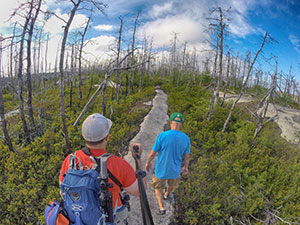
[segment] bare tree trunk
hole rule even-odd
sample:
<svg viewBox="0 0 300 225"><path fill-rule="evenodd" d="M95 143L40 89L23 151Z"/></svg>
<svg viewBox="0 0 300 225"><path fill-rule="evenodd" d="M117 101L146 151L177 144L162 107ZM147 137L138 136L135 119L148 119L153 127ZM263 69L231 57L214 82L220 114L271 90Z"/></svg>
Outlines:
<svg viewBox="0 0 300 225"><path fill-rule="evenodd" d="M106 94L108 79L107 75L106 73L105 80L104 82L103 80L103 85L102 100L102 115L105 115L106 111Z"/></svg>
<svg viewBox="0 0 300 225"><path fill-rule="evenodd" d="M213 112L214 116L216 113L216 109L218 104L220 88L222 84L222 73L223 61L222 63L223 55L223 33L226 25L223 22L223 17L222 10L219 6L218 11L219 9L219 37L220 41L219 48L220 49L219 54L219 73L217 87L216 94L216 98L214 106Z"/></svg>
<svg viewBox="0 0 300 225"><path fill-rule="evenodd" d="M74 68L74 64L75 54L74 43L72 46L71 57L71 58L70 79L71 79L70 84L71 85L70 88L69 103L69 107L72 108L72 100L73 84Z"/></svg>
<svg viewBox="0 0 300 225"><path fill-rule="evenodd" d="M46 42L45 57L45 67L44 74L46 75L48 71L47 66L48 68L48 60L47 62L48 56L48 49L49 39L49 35L48 33ZM45 80L49 80L49 77L44 76L43 83L43 89L44 91L48 88L46 88Z"/></svg>
<svg viewBox="0 0 300 225"><path fill-rule="evenodd" d="M69 53L67 50L67 54L65 58L65 66L64 70L65 74L67 77L67 87L71 86L70 85L70 74L68 61L69 59Z"/></svg>
<svg viewBox="0 0 300 225"><path fill-rule="evenodd" d="M123 27L123 19L120 17L119 16L120 22L119 35L118 39L117 48L117 56L116 61L118 66L119 63L121 52L122 33ZM120 74L118 70L116 73L116 92L115 97L118 102L119 99L119 78ZM106 90L106 87L103 89Z"/></svg>
<svg viewBox="0 0 300 225"><path fill-rule="evenodd" d="M173 81L175 85L176 82L176 87L180 86L179 85L179 79L177 79L177 73L176 69L177 59L177 33L174 33L173 43L172 43L171 60L171 69L173 72L173 77L174 75Z"/></svg>
<svg viewBox="0 0 300 225"><path fill-rule="evenodd" d="M223 94L223 98L221 104L221 106L223 106L225 101L226 97L227 88L229 84L229 79L230 63L230 52L228 52L227 55L227 64L226 79L226 83L224 87Z"/></svg>
<svg viewBox="0 0 300 225"><path fill-rule="evenodd" d="M129 81L129 77L130 71L128 70L126 74L126 79L125 90L125 94L127 97L128 93ZM128 44L127 55L129 53L130 49L129 50L130 46ZM126 65L129 66L129 59L126 60Z"/></svg>
<svg viewBox="0 0 300 225"><path fill-rule="evenodd" d="M4 104L3 95L2 88L3 90L3 79L4 78L0 78L0 116L2 129L4 135L4 139L6 144L8 147L10 151L15 152L15 150L13 147L12 142L7 129L7 124L5 116ZM2 38L0 35L0 77L1 77L2 73L1 69L2 61Z"/></svg>
<svg viewBox="0 0 300 225"><path fill-rule="evenodd" d="M5 117L5 113L3 101L3 95L2 90L3 84L2 78L0 78L1 79L0 84L0 114L2 130L3 131L4 137L5 142L8 147L10 151L15 152L15 149L13 147L12 142L7 129L7 122Z"/></svg>
<svg viewBox="0 0 300 225"><path fill-rule="evenodd" d="M27 90L28 95L27 98L27 103L28 113L31 130L33 131L35 126L34 120L34 116L32 102L32 88L31 69L31 45L33 33L34 26L40 10L42 0L39 0L35 13L34 17L31 20L28 37L27 44ZM33 5L33 1L32 0L31 7L35 7Z"/></svg>
<svg viewBox="0 0 300 225"><path fill-rule="evenodd" d="M223 126L222 133L224 133L226 129L226 127L231 117L233 111L236 105L240 99L243 94L244 90L246 86L252 70L254 64L260 52L261 52L264 45L266 39L268 35L268 33L265 33L265 35L260 48L257 52L254 58L248 71L248 73L245 81L242 86L239 96L233 104L230 111L228 116Z"/></svg>
<svg viewBox="0 0 300 225"><path fill-rule="evenodd" d="M135 39L137 24L140 14L140 11L138 11L135 19L134 26L133 34L132 39L132 44L131 49L132 53L131 58L131 63L133 66L134 62L134 55L135 43ZM130 94L132 90L133 92L134 76L134 70L130 70L129 83L129 94Z"/></svg>
<svg viewBox="0 0 300 225"><path fill-rule="evenodd" d="M37 64L37 73L40 77L40 63L41 51L42 43L41 45L42 41L42 35L43 31L41 29L40 33L38 45L38 49ZM39 89L39 93L41 90L41 81L42 83L44 79L43 74L44 73L41 73L41 77L39 79L38 85Z"/></svg>
<svg viewBox="0 0 300 225"><path fill-rule="evenodd" d="M78 124L80 120L86 111L88 107L100 90L103 88L102 99L103 99L102 104L102 114L104 115L106 111L106 101L105 103L106 88L108 81L115 71L120 70L129 70L136 67L140 66L143 63L128 67L123 68L119 66L126 60L126 58L132 54L132 52L130 52L118 63L120 64L115 64L113 68L109 71L107 71L105 75L105 79L98 87L98 88L94 94L88 102L82 111L80 115L76 120L76 121L73 125L73 127L76 127Z"/></svg>
<svg viewBox="0 0 300 225"><path fill-rule="evenodd" d="M74 5L69 18L65 27L64 28L64 33L62 41L60 56L59 68L60 72L60 113L62 121L63 128L62 129L63 135L65 139L67 153L71 152L71 148L70 143L68 132L65 115L64 93L65 86L64 81L64 66L63 68L64 60L64 56L67 38L68 36L69 29L75 14L82 0L78 0L77 4L73 3Z"/></svg>
<svg viewBox="0 0 300 225"><path fill-rule="evenodd" d="M196 64L197 52L196 48L194 48L193 57L192 71L192 75L191 79L192 79L191 83L195 82L196 76L195 77L196 69Z"/></svg>
<svg viewBox="0 0 300 225"><path fill-rule="evenodd" d="M79 59L78 57L79 62L79 66L78 70L79 69L78 73L79 79L79 97L81 100L82 96L82 87L81 89L82 83L82 53L84 45L84 40L87 30L88 29L91 17L91 16L89 17L84 30L83 33L79 33L81 34L80 46L79 53Z"/></svg>
<svg viewBox="0 0 300 225"><path fill-rule="evenodd" d="M18 23L15 23L14 26L13 33L11 41L10 50L10 71L9 75L11 79L12 85L12 101L15 101L15 84L14 84L15 82L13 70L13 49L15 33L16 29L16 24ZM17 64L17 62L14 63Z"/></svg>
<svg viewBox="0 0 300 225"><path fill-rule="evenodd" d="M58 65L57 67L58 63L59 51L59 46L58 44L57 48L55 61L54 72L54 85L58 84L57 83L58 71Z"/></svg>
<svg viewBox="0 0 300 225"><path fill-rule="evenodd" d="M187 57L186 54L187 56L186 51L187 45L187 41L184 42L183 51L183 55L181 68L180 77L179 85L182 86L183 75L186 71L186 65L185 65L187 60L186 57Z"/></svg>
<svg viewBox="0 0 300 225"><path fill-rule="evenodd" d="M143 87L144 81L145 70L145 66L144 65L141 67L140 74L139 87L138 92L140 92L142 87ZM147 55L147 41L145 37L144 40L144 41L142 49L143 51L142 55L140 57L141 60L139 61L146 61Z"/></svg>
<svg viewBox="0 0 300 225"><path fill-rule="evenodd" d="M276 88L277 78L277 67L278 69L277 62L276 63L276 70L272 79L272 83L270 88L267 94L263 98L259 104L257 109L255 113L256 116L257 114L257 121L256 128L253 139L252 144L252 148L255 146L257 138L259 135L262 129L266 123L278 117L278 115L276 115L268 120L265 124L264 122L264 120L268 109L269 101L270 98L274 92Z"/></svg>
<svg viewBox="0 0 300 225"><path fill-rule="evenodd" d="M214 97L216 77L217 60L218 58L219 41L218 37L217 36L216 55L215 53L214 67L212 75L213 75L213 78L210 91L210 98L209 109L208 111L206 120L205 127L206 128L209 122L211 117L211 113L212 107L214 103Z"/></svg>
<svg viewBox="0 0 300 225"><path fill-rule="evenodd" d="M93 71L89 74L91 74L91 78L89 91L87 96L87 100L88 99L92 90L94 81L93 74L94 72Z"/></svg>
<svg viewBox="0 0 300 225"><path fill-rule="evenodd" d="M18 82L19 86L18 95L19 100L20 114L24 132L26 142L29 143L31 142L30 132L28 128L25 116L24 109L23 89L23 56L24 46L26 31L27 30L31 14L33 9L32 4L33 4L31 1L31 6L27 15L28 15L25 20L25 21L22 34L21 36L20 45L19 59L18 78Z"/></svg>

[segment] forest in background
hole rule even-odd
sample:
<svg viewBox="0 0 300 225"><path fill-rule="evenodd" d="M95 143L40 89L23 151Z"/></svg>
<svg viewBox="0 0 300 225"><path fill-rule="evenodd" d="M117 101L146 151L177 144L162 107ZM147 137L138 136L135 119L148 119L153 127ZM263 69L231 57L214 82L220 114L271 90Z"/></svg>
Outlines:
<svg viewBox="0 0 300 225"><path fill-rule="evenodd" d="M169 113L176 111L183 113L186 119L184 130L190 137L192 142L192 155L190 173L176 192L175 224L299 224L300 218L299 191L299 147L289 143L280 136L280 129L274 121L276 117L267 119L266 114L269 103L275 103L299 109L299 99L298 84L290 69L288 74L277 71L277 59L273 56L274 71L264 71L256 65L265 44L271 44L273 39L266 33L256 51L244 57L231 55L228 47L224 48L226 25L224 13L221 8L212 9L211 14L214 19L209 28L213 48L210 55L203 61L197 61L197 50L188 51L186 42L183 46L178 46L178 37L175 33L168 51L162 54L155 53L150 40L145 39L141 48L136 48L135 35L139 12L134 23L131 43L125 49L122 38L123 21L120 17L120 27L117 41L114 47L116 54L106 61L90 63L82 62L83 45L88 22L78 34L76 41L68 36L72 19L83 4L85 9L89 7L102 12L106 7L99 1L88 0L75 2L65 27L61 44L58 48L56 62L53 69L48 69L47 57L38 57L42 45L47 46L47 38L37 38L46 35L34 24L40 13L41 0L32 0L19 9L24 18L24 22L13 37L1 37L1 53L8 50L10 54L8 65L1 65L0 106L1 127L0 170L0 224L44 224L43 211L49 200L59 199L58 174L64 156L84 145L80 132L80 124L89 113L96 112L102 113L113 121L110 142L108 148L110 152L123 156L127 152L129 142L139 130L139 126L150 107L143 105L155 96L155 87L160 86L168 95ZM239 99L246 93L257 99L250 103L239 104ZM232 103L225 102L226 93L236 93L239 97ZM17 110L16 114L7 116L13 110Z"/></svg>

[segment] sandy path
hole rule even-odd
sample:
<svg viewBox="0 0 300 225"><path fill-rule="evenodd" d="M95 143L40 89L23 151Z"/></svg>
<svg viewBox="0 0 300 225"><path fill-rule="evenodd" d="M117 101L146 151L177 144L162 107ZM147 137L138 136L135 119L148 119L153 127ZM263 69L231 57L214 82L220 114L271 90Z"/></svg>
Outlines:
<svg viewBox="0 0 300 225"><path fill-rule="evenodd" d="M147 156L153 145L155 141L158 134L164 131L164 126L167 122L168 118L167 113L168 109L167 102L167 95L161 90L157 88L155 97L153 100L153 105L151 110L148 115L144 119L140 131L137 135L131 142L131 144L136 143L140 143L142 147L143 151L142 158L142 167L144 171L144 167L146 160ZM172 204L174 200L164 201L165 207L167 211L166 215L161 216L156 214L159 208L154 192L154 190L150 187L150 183L152 178L153 171L151 171L146 177L148 185L147 192L148 199L153 219L155 225L167 225L171 222L172 218L172 212L173 208ZM143 224L140 203L138 197L131 197L130 203L131 207L131 211L129 213L128 224L133 225L138 225ZM133 167L134 165L134 161L132 157L128 154L125 158ZM154 169L155 160L152 160L152 166Z"/></svg>
<svg viewBox="0 0 300 225"><path fill-rule="evenodd" d="M278 117L275 121L278 125L282 131L281 136L291 143L295 144L299 144L300 124L300 111L298 110L274 104L269 104L268 109L266 116L269 117L274 117L277 113ZM242 96L242 97L239 101L239 103L245 102L249 102L255 100L250 96L245 95L247 96ZM238 95L230 94L226 94L226 101L233 101L237 99ZM224 93L220 93L220 97L222 98Z"/></svg>

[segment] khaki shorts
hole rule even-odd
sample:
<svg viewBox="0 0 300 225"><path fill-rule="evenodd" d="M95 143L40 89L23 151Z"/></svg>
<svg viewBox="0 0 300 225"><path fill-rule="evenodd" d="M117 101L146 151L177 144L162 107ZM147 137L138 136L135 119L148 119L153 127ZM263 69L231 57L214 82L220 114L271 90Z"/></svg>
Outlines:
<svg viewBox="0 0 300 225"><path fill-rule="evenodd" d="M154 189L158 189L163 190L165 188L165 184L167 181L168 187L173 187L174 189L178 187L180 182L180 177L179 177L175 179L161 179L157 178L155 174L153 174L153 178L152 180L151 187Z"/></svg>

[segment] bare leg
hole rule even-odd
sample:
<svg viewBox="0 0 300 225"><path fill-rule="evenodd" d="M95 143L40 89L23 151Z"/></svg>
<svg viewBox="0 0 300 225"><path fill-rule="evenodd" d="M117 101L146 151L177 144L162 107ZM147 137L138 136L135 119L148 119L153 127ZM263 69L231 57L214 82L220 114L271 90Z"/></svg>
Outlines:
<svg viewBox="0 0 300 225"><path fill-rule="evenodd" d="M160 209L160 210L164 208L163 205L163 191L160 189L155 189L155 193Z"/></svg>
<svg viewBox="0 0 300 225"><path fill-rule="evenodd" d="M164 195L167 196L173 191L174 191L175 188L174 187L170 187L168 186L166 191Z"/></svg>

